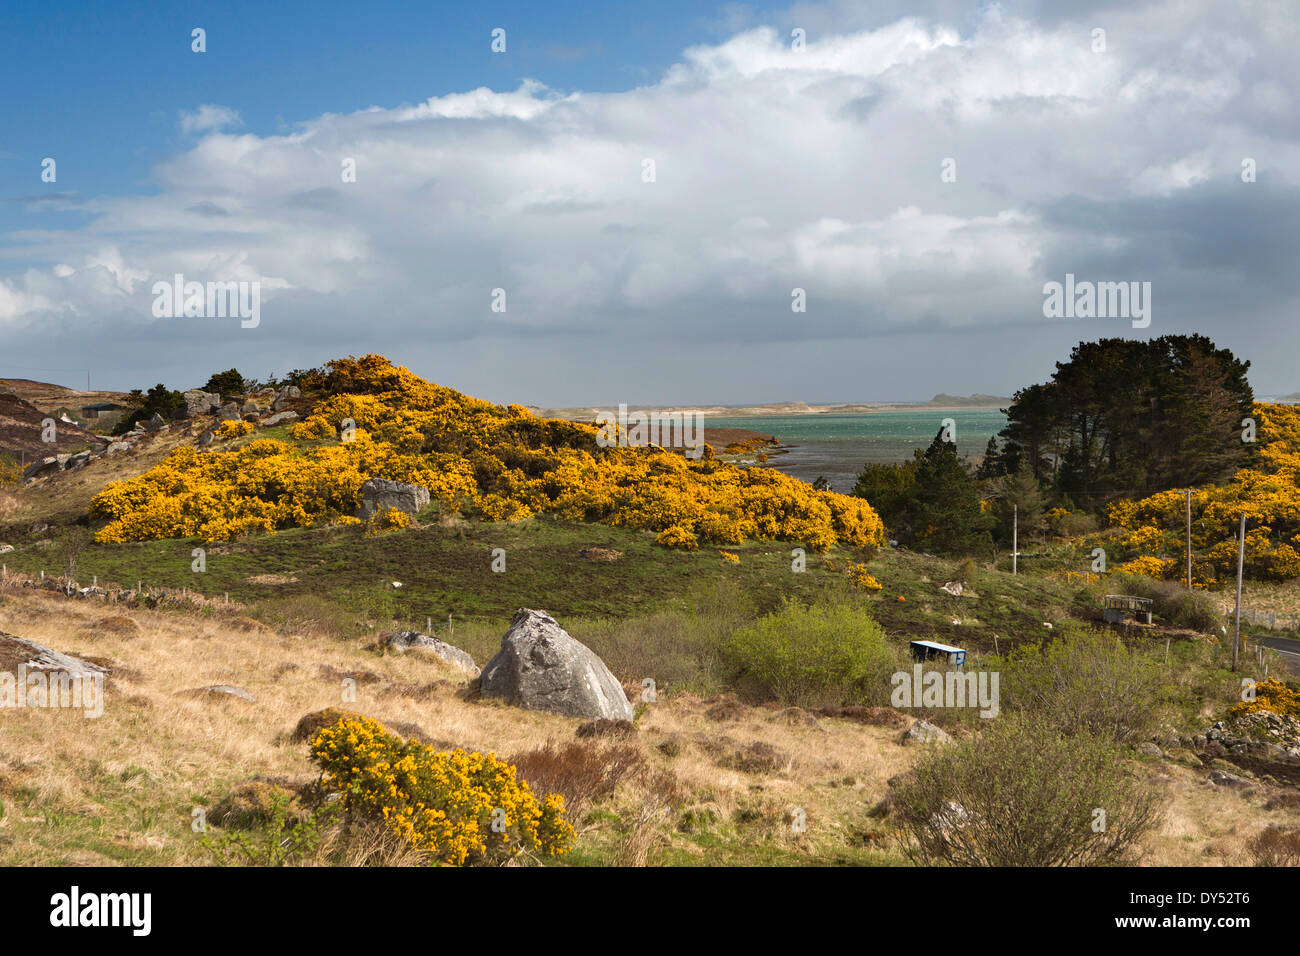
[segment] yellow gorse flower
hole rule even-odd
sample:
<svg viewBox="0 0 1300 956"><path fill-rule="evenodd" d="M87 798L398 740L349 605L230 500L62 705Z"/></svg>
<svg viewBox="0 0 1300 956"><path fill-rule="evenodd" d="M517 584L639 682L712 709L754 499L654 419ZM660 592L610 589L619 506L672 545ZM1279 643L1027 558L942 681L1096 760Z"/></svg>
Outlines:
<svg viewBox="0 0 1300 956"><path fill-rule="evenodd" d="M340 793L344 811L381 820L388 829L428 855L431 862L455 866L506 859L527 851L556 857L570 851L576 834L565 818L563 796L553 794L539 800L523 780L518 779L515 767L491 755L457 749L447 753L388 733L377 721L351 716L318 731L311 741L311 757L323 771L323 786Z"/></svg>
<svg viewBox="0 0 1300 956"><path fill-rule="evenodd" d="M690 549L704 543L737 545L748 538L799 541L820 552L839 542L860 547L884 545L881 519L865 500L821 490L771 469L738 467L707 457L697 461L657 448L598 447L596 425L539 418L517 405L501 407L425 381L377 354L329 362L328 395L291 432L298 445L258 438L237 449L202 454L183 448L143 476L107 486L92 502L92 513L111 520L96 536L104 542L199 536L211 541L246 533L344 521L358 510L361 484L372 476L424 485L444 509L465 511L487 520L515 520L542 513L654 532L662 545ZM338 440L350 419L349 441Z"/></svg>

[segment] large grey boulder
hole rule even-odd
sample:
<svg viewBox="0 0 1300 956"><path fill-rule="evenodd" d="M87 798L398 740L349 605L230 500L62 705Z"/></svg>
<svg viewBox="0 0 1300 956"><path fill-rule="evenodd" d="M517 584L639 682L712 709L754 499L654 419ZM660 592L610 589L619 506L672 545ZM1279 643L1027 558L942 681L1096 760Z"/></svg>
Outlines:
<svg viewBox="0 0 1300 956"><path fill-rule="evenodd" d="M378 513L392 508L413 516L430 504L430 494L428 489L422 486L375 478L367 481L361 486L362 502L358 517L365 522Z"/></svg>
<svg viewBox="0 0 1300 956"><path fill-rule="evenodd" d="M604 664L590 649L572 637L547 612L521 608L513 618L503 639L501 648L483 670L480 685L483 697L499 697L514 705L533 710L542 710L573 717L633 720L634 712L621 685Z"/></svg>
<svg viewBox="0 0 1300 956"><path fill-rule="evenodd" d="M299 415L294 411L289 411L277 412L262 420L262 427L273 427L279 425L298 421Z"/></svg>
<svg viewBox="0 0 1300 956"><path fill-rule="evenodd" d="M238 405L232 401L221 406L217 411L217 416L220 421L237 421L241 420L241 414Z"/></svg>
<svg viewBox="0 0 1300 956"><path fill-rule="evenodd" d="M272 412L280 412L290 400L296 400L301 398L301 390L296 386L289 385L276 393L272 403Z"/></svg>
<svg viewBox="0 0 1300 956"><path fill-rule="evenodd" d="M191 418L214 412L221 406L221 399L218 393L208 393L200 389L191 389L183 393L187 417Z"/></svg>
<svg viewBox="0 0 1300 956"><path fill-rule="evenodd" d="M480 670L469 653L435 637L412 631L401 631L390 635L380 643L397 651L405 651L411 649L418 649L430 652L452 667L462 671L472 677L480 676Z"/></svg>

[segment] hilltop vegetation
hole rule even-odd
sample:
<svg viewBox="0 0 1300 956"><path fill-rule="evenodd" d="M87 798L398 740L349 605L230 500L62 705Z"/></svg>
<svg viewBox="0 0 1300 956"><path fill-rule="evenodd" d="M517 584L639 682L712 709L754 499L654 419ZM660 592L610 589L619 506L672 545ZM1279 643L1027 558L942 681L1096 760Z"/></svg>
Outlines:
<svg viewBox="0 0 1300 956"><path fill-rule="evenodd" d="M290 527L351 523L360 503L360 487L368 478L377 477L425 485L444 513L461 513L486 520L517 520L541 513L657 532L659 543L689 549L704 543L738 544L748 538L789 540L821 552L839 541L861 548L883 545L882 525L869 503L819 490L769 469L737 467L714 459L709 448L698 462L656 447L599 447L595 426L538 417L519 405L503 408L427 382L377 355L331 361L321 381L322 398L308 418L291 429L292 440L257 439L236 448L203 454L183 447L147 474L106 487L92 502L92 515L109 520L97 539L107 542L198 536L210 542Z"/></svg>

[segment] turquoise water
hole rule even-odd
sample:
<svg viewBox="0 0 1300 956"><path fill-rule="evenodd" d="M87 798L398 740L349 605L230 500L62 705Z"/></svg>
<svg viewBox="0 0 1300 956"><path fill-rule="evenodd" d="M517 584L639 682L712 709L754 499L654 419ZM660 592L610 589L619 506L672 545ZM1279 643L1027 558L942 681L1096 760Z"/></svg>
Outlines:
<svg viewBox="0 0 1300 956"><path fill-rule="evenodd" d="M983 453L989 437L1005 427L1006 417L996 409L939 410L927 409L908 409L859 414L817 414L727 418L710 416L705 419L704 437L707 442L709 426L749 429L774 435L784 445L793 447L785 454L771 456L767 465L808 482L825 475L834 490L844 493L850 492L864 463L902 462L911 458L915 450L926 448L939 431L945 418L954 419L958 453L976 462Z"/></svg>

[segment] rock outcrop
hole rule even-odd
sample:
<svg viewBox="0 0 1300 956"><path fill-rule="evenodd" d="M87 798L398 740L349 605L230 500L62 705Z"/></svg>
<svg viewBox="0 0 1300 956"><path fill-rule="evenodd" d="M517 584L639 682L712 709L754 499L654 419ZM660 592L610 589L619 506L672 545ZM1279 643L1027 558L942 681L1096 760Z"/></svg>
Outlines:
<svg viewBox="0 0 1300 956"><path fill-rule="evenodd" d="M367 481L361 486L362 502L358 517L365 522L378 513L390 509L394 509L413 516L430 504L430 492L422 486L375 478Z"/></svg>
<svg viewBox="0 0 1300 956"><path fill-rule="evenodd" d="M42 671L51 674L65 673L74 676L84 676L103 675L107 673L104 667L59 652L37 642L0 632L0 672L16 675L18 667L22 665L28 673Z"/></svg>

